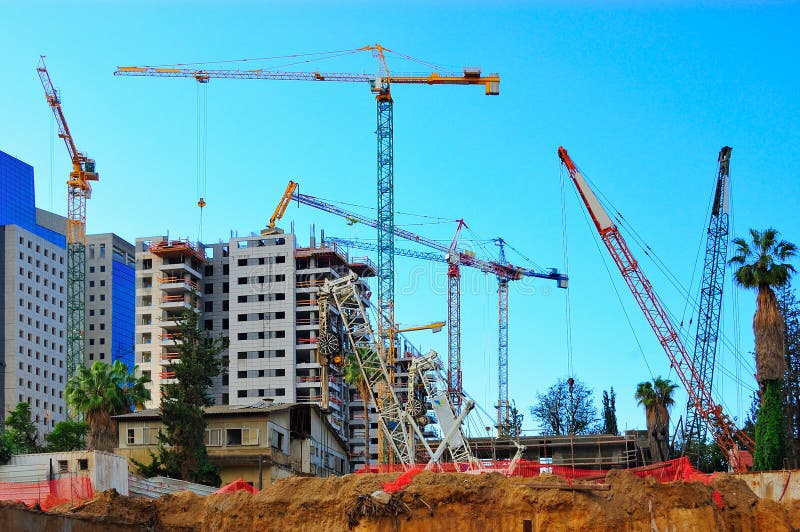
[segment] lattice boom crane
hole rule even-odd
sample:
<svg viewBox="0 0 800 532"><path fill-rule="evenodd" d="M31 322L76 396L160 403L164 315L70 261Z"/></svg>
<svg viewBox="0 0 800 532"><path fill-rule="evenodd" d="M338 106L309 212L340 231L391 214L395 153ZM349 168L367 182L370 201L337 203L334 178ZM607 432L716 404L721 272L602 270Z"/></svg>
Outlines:
<svg viewBox="0 0 800 532"><path fill-rule="evenodd" d="M721 449L725 451L730 464L737 471L746 471L746 460L738 445L744 446L746 451L752 453L754 448L754 441L736 426L732 419L724 413L721 406L714 401L710 389L700 377L699 372L662 304L619 231L564 148L560 146L558 153L591 217L600 236L668 357L689 397L690 402L701 419L705 422Z"/></svg>
<svg viewBox="0 0 800 532"><path fill-rule="evenodd" d="M77 149L62 109L59 95L53 85L43 57L42 55L37 71L44 89L47 101L53 112L59 131L59 137L64 140L72 165L68 184L67 247L67 377L70 378L74 373L78 364L84 364L85 342L85 319L86 237L86 200L91 197L91 181L97 181L99 177L95 170L95 161Z"/></svg>
<svg viewBox="0 0 800 532"><path fill-rule="evenodd" d="M729 168L732 149L726 146L720 150L718 158L718 170L712 207L708 228L702 281L699 302L696 337L692 360L697 370L697 378L712 390L714 371L714 366L718 339L727 254L729 227ZM691 403L687 404L686 427L687 442L705 442L706 436L705 426Z"/></svg>

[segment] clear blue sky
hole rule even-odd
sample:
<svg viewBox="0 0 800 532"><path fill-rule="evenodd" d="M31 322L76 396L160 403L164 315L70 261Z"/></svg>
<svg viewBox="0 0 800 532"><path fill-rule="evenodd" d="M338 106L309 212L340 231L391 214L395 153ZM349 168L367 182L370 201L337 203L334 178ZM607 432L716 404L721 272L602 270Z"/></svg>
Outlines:
<svg viewBox="0 0 800 532"><path fill-rule="evenodd" d="M797 157L800 81L797 68L799 6L781 2L754 4L718 2L615 2L599 7L588 2L468 2L402 2L379 8L368 2L303 2L291 7L269 2L95 2L0 2L0 148L35 166L39 206L65 213L65 177L70 169L63 146L56 138L51 166L51 117L34 67L44 53L79 148L96 158L101 177L89 206L89 232L113 231L129 239L156 234L197 237L197 87L191 80L112 77L115 66L225 60L355 48L374 41L411 56L455 67L478 65L502 76L500 97L486 98L479 87L395 86L395 209L452 219L464 217L479 239L501 236L540 266L565 268L558 146L562 145L685 286L692 282L720 147L732 145L734 232L775 225L790 240L799 242ZM290 177L300 182L304 193L367 206L375 205L375 104L365 85L219 80L208 85L208 134L205 242L262 229ZM567 182L566 210L574 374L597 391L615 387L621 427L643 427L645 418L631 396L636 384L654 374L669 375L669 363L616 271L609 277L580 203ZM568 373L564 294L541 280L511 289L510 348L510 394L525 412L537 393ZM496 399L496 282L466 271L462 309L465 388L491 413ZM406 325L446 318L444 269L397 259L397 319ZM723 331L750 360L753 295L728 288ZM308 209L291 206L283 222L295 221L301 243L307 240L311 222L331 235L374 238L372 231ZM682 296L635 246L647 274L673 313L690 318ZM718 379L718 391L733 417L748 405L746 387L740 403L733 378ZM308 68L374 73L376 63L367 55ZM731 351L724 351L721 364L753 388L752 364L739 368ZM432 238L450 239L454 224L406 226ZM446 335L417 334L420 344L446 354ZM398 215L399 224L419 223L421 219ZM394 68L409 71L412 66L400 61ZM612 278L620 291L622 306L613 291ZM510 252L512 262L526 262Z"/></svg>

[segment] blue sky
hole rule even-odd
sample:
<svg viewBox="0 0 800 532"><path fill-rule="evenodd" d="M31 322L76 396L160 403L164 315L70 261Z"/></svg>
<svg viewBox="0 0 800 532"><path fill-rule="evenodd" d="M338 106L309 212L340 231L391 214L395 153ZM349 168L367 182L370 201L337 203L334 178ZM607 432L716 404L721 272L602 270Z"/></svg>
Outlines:
<svg viewBox="0 0 800 532"><path fill-rule="evenodd" d="M395 197L397 211L466 220L472 230L465 238L488 239L499 235L539 266L565 268L565 240L571 280L569 325L565 319L566 294L542 280L511 287L510 301L510 395L526 412L538 393L568 373L567 331L571 331L573 374L600 393L612 386L617 390L621 427L643 427L645 418L631 396L637 382L669 371L668 361L616 271L609 276L595 237L569 182L562 214L560 164L555 150L564 144L575 161L683 285L697 293L696 257L702 241L719 148L732 145L733 232L774 225L791 241L800 242L796 212L799 74L795 67L800 49L794 27L800 8L790 3L615 2L599 5L590 2L398 3L379 8L368 2L303 2L290 5L266 2L0 2L0 148L35 166L38 206L65 212L64 179L70 169L62 143L51 135L52 120L34 67L44 53L78 146L96 159L101 178L88 208L89 232L113 231L128 239L157 234L197 238L197 85L191 80L112 77L115 66L211 61L347 49L378 42L401 53L455 68L477 65L501 75L501 96L489 98L477 87L395 86ZM360 205L375 206L375 103L365 85L217 80L207 85L207 154L203 238L207 242L262 229L290 178L301 182L301 192ZM491 414L496 400L496 282L466 270L462 300L464 386ZM749 362L743 366L729 349L720 355L720 364L746 384L738 387L732 378L718 379L715 388L732 416L741 416L754 383L751 359L753 295L727 286L723 331ZM397 258L397 320L410 325L446 318L444 268ZM306 208L289 207L283 226L294 220L301 243L307 241L310 223L335 236L374 238L373 231ZM689 321L684 298L626 234L650 279L671 311ZM308 66L309 70L375 72L375 60L366 55ZM428 237L449 240L455 224L414 225L428 220L398 214L397 222ZM446 354L446 334L415 333L420 344ZM399 60L389 66L401 72L420 68ZM510 251L508 260L525 266L527 261ZM497 253L491 243L480 249L478 254Z"/></svg>

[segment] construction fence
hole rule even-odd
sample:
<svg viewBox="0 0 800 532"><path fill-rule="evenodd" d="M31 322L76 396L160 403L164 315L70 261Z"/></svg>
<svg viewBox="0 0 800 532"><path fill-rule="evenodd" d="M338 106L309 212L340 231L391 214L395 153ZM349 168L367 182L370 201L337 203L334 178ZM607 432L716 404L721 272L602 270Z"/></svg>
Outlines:
<svg viewBox="0 0 800 532"><path fill-rule="evenodd" d="M54 507L68 502L74 505L92 498L94 494L90 478L83 476L66 476L55 480L47 480L36 482L0 482L0 500L21 502L29 506L39 505L42 509L46 511Z"/></svg>
<svg viewBox="0 0 800 532"><path fill-rule="evenodd" d="M563 465L545 464L535 461L521 460L515 464L510 460L498 460L489 462L483 462L481 470L471 470L466 463L444 463L434 466L431 471L439 473L478 473L497 472L507 476L534 477L545 475L553 475L569 481L592 481L603 484L606 476L611 470L583 469ZM625 469L641 477L653 477L662 482L686 481L710 484L714 474L701 473L691 465L687 457L676 459L656 464L635 468ZM426 469L422 467L409 468L395 464L381 464L360 468L356 474L375 473L403 473L400 477L384 486L385 491L390 492L398 491L410 483L412 478Z"/></svg>

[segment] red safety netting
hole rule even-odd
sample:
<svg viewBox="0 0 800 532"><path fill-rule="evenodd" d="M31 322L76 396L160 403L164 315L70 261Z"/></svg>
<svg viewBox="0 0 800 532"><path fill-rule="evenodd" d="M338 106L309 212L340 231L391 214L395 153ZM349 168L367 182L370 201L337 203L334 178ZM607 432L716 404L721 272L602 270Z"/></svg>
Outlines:
<svg viewBox="0 0 800 532"><path fill-rule="evenodd" d="M0 500L7 500L21 502L29 506L38 503L42 509L47 510L55 506L68 502L78 502L93 498L93 490L90 479L86 477L66 477L57 480L32 483L0 482Z"/></svg>
<svg viewBox="0 0 800 532"><path fill-rule="evenodd" d="M242 479L239 479L220 488L216 493L231 493L242 490L247 491L251 493L257 493L259 490L247 482Z"/></svg>
<svg viewBox="0 0 800 532"><path fill-rule="evenodd" d="M584 469L561 465L545 464L536 461L520 460L512 472L508 472L511 465L511 460L499 460L495 461L483 462L483 472L496 472L511 476L534 477L545 474L558 476L568 480L584 480L602 483L609 470ZM709 485L714 474L704 474L695 469L685 456L677 459L642 467L627 469L640 477L654 477L661 482L686 481L701 482ZM424 469L419 467L409 469L399 465L389 465L383 464L360 468L356 473L387 473L400 472L404 473L398 479L385 485L385 491L397 491L410 483L412 478ZM443 463L431 470L435 472L463 472L467 470L466 464Z"/></svg>

